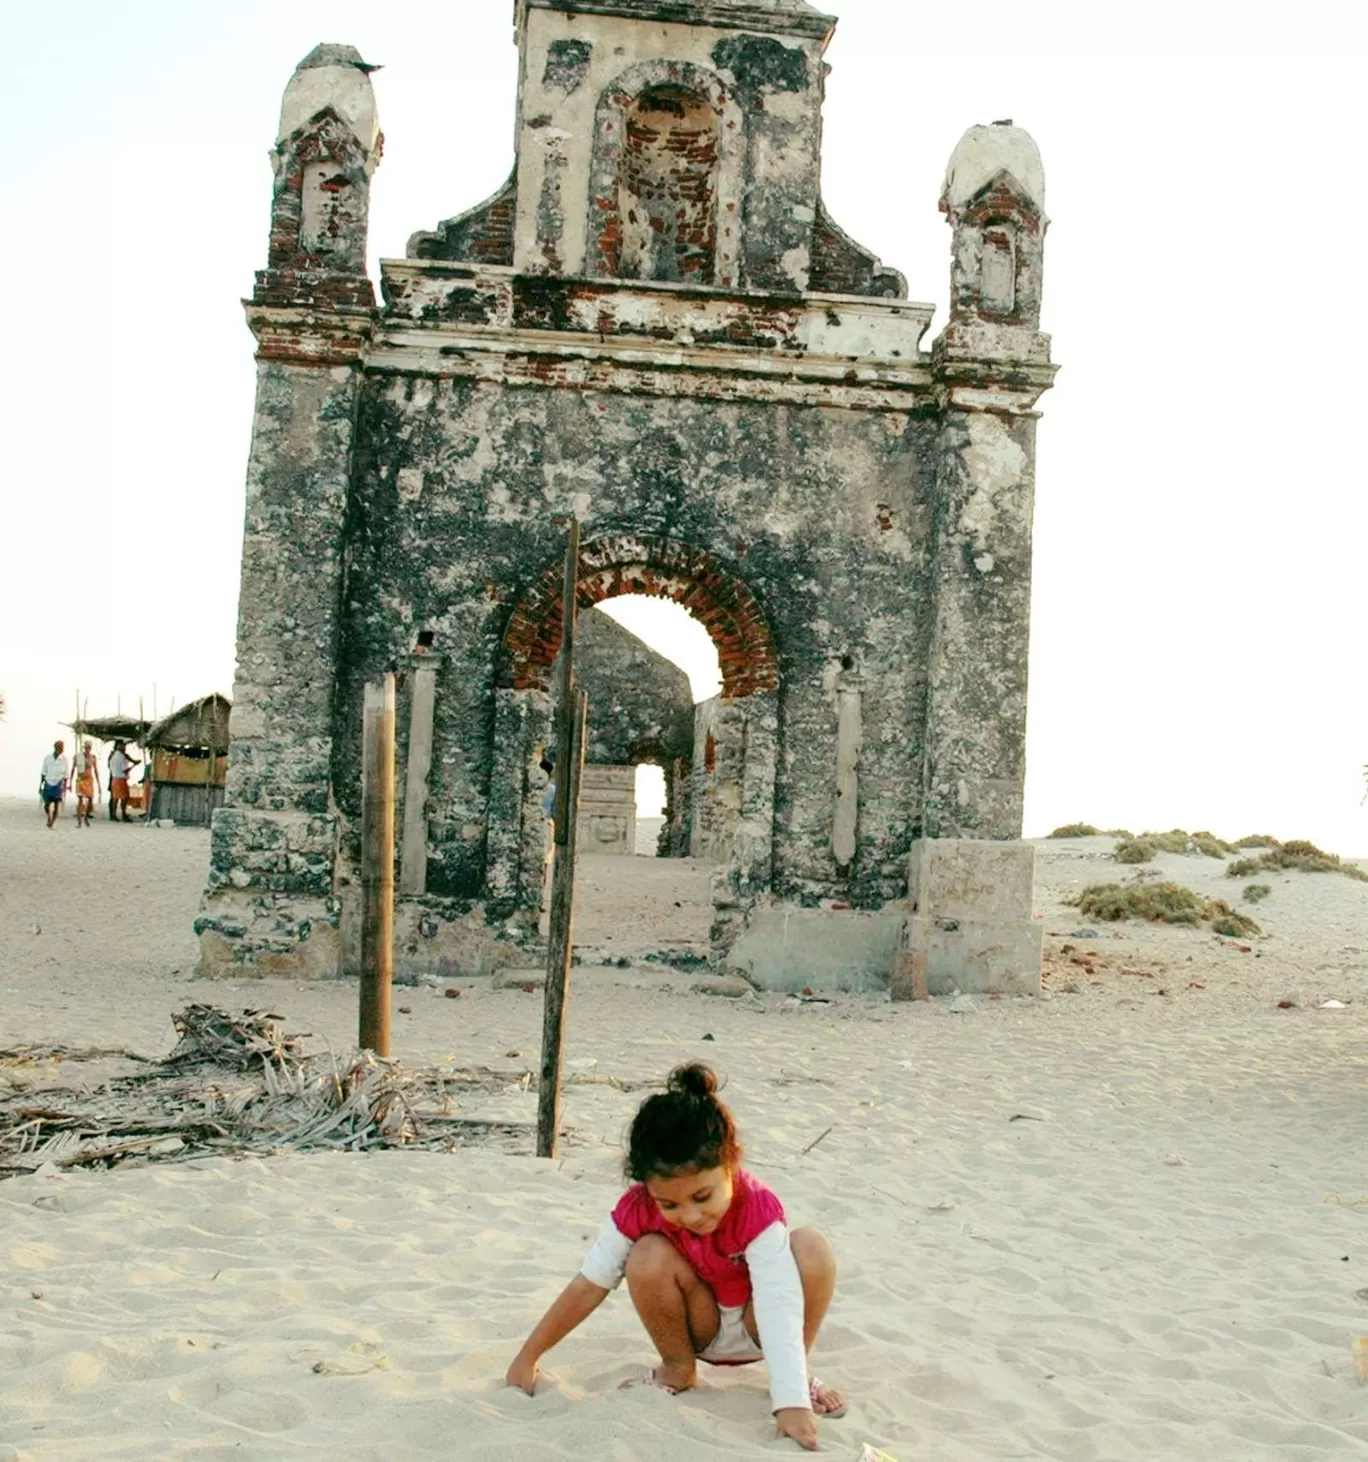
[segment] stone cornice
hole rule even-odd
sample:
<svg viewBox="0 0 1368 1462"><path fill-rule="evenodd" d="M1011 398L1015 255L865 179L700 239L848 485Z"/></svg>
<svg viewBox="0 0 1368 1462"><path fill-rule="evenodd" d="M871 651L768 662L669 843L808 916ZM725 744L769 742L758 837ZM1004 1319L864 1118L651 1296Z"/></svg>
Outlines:
<svg viewBox="0 0 1368 1462"><path fill-rule="evenodd" d="M588 347L582 340L514 331L500 337L486 331L471 332L401 329L391 325L381 330L365 361L367 372L467 378L494 385L564 388L592 391L909 412L934 403L934 383L925 358L896 369L801 357L783 358L764 352L732 352L602 341Z"/></svg>
<svg viewBox="0 0 1368 1462"><path fill-rule="evenodd" d="M930 364L941 405L950 408L1013 415L1033 414L1037 403L1052 384L1059 367L1050 361L1050 337L1027 328L986 321L956 321L948 325L932 346Z"/></svg>
<svg viewBox="0 0 1368 1462"><path fill-rule="evenodd" d="M612 16L644 21L665 22L725 29L742 29L761 34L799 34L827 41L835 29L836 18L818 11L799 0L714 0L521 0L518 11L519 27L527 10L544 9L569 13Z"/></svg>
<svg viewBox="0 0 1368 1462"><path fill-rule="evenodd" d="M248 324L257 342L257 359L321 367L358 364L364 357L375 335L378 311L357 308L318 309L299 306L262 305L251 300L244 300Z"/></svg>
<svg viewBox="0 0 1368 1462"><path fill-rule="evenodd" d="M790 294L663 283L517 273L513 268L426 260L382 260L382 287L386 303L383 325L386 332L414 328L487 333L492 340L514 334L535 351L538 340L575 339L584 347L631 345L671 353L697 349L752 358L762 354L786 361L806 357L861 366L875 361L894 370L923 359L920 344L934 313L934 306L906 300L820 293Z"/></svg>

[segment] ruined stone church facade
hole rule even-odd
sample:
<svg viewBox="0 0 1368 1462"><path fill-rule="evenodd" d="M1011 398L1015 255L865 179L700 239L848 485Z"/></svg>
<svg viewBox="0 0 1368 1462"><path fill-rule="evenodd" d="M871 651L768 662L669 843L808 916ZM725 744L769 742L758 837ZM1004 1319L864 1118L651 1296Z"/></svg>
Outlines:
<svg viewBox="0 0 1368 1462"><path fill-rule="evenodd" d="M707 724L719 812L712 939L716 958L778 983L887 981L899 959L967 972L957 983L1031 987L1040 969L1021 831L1036 405L1055 373L1040 326L1044 177L1033 141L1010 123L971 127L952 154L940 203L952 238L950 319L927 347L933 307L908 300L903 280L839 229L820 190L821 109L832 20L801 0L517 0L517 143L514 175L488 202L410 238L406 257L382 262L380 306L366 272L368 196L382 147L369 75L351 47L318 46L287 86L277 141L269 252L246 312L257 343L258 388L247 497L228 804L214 819L212 867L198 926L203 972L336 974L352 961L363 683L395 665L429 686L431 759L421 806L400 810L416 868L395 917L402 956L421 968L475 970L534 939L543 850L539 755L548 738L550 670L559 645L564 517L582 522L581 606L624 592L672 597L706 626L718 648L724 691ZM401 696L399 761L406 757L416 693Z"/></svg>

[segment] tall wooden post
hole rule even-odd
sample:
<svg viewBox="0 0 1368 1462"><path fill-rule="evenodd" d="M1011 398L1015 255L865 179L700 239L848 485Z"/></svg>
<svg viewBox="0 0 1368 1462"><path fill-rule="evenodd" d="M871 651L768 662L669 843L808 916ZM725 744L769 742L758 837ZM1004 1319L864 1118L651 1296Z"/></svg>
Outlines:
<svg viewBox="0 0 1368 1462"><path fill-rule="evenodd" d="M365 685L363 719L363 787L361 867L362 922L359 1045L382 1057L390 1056L390 1031L394 882L394 848L395 678L390 672L380 680Z"/></svg>
<svg viewBox="0 0 1368 1462"><path fill-rule="evenodd" d="M572 955L574 882L578 800L584 752L587 697L576 692L573 671L579 555L579 523L570 520L562 598L562 634L555 713L557 738L553 873L548 929L547 971L539 1094L537 1155L555 1157L558 1138L565 1011Z"/></svg>

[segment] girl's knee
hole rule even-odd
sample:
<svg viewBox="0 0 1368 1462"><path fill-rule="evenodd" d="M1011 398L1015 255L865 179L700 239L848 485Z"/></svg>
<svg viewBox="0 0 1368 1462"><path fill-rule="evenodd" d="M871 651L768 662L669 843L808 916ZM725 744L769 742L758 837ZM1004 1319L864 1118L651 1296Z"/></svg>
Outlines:
<svg viewBox="0 0 1368 1462"><path fill-rule="evenodd" d="M799 1228L790 1233L790 1245L801 1275L824 1274L834 1275L837 1267L834 1250L824 1234L814 1228Z"/></svg>
<svg viewBox="0 0 1368 1462"><path fill-rule="evenodd" d="M628 1280L673 1275L683 1261L668 1239L658 1234L647 1234L634 1242L626 1263L625 1272Z"/></svg>

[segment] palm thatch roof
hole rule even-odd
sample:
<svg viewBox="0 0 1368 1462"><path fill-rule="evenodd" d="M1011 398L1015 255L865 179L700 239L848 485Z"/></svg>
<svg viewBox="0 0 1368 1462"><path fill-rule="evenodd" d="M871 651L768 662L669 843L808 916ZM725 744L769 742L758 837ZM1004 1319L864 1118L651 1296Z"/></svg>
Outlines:
<svg viewBox="0 0 1368 1462"><path fill-rule="evenodd" d="M151 746L202 749L225 755L229 748L229 724L231 701L221 693L215 692L184 705L149 728L144 744Z"/></svg>

